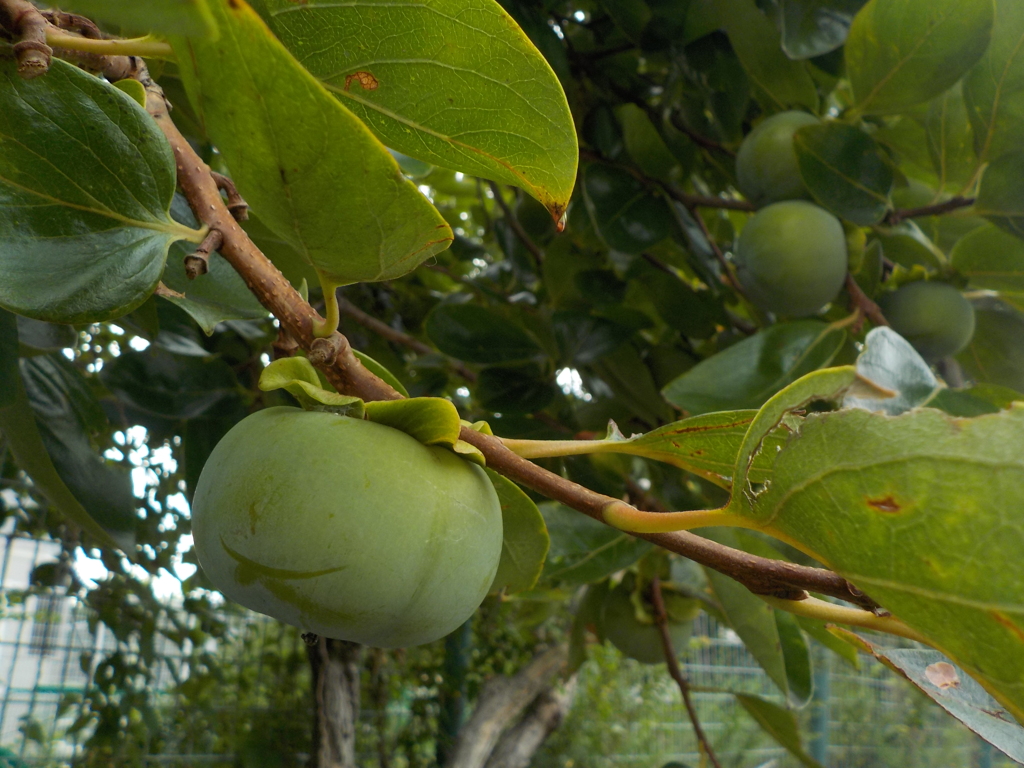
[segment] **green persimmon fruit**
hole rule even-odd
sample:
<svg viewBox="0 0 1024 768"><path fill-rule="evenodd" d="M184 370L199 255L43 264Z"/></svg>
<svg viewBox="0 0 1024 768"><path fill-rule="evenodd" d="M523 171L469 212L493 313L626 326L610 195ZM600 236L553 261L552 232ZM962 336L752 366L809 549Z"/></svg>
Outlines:
<svg viewBox="0 0 1024 768"><path fill-rule="evenodd" d="M213 583L228 597L252 609L319 635L381 647L400 647L426 643L445 636L467 620L486 596L497 569L502 547L502 513L497 495L483 470L444 448L425 446L404 432L376 423L325 412L275 407L255 412L233 427L214 449L202 471L193 500L193 534L199 562Z"/></svg>
<svg viewBox="0 0 1024 768"><path fill-rule="evenodd" d="M821 122L814 116L800 111L786 111L763 120L744 140L736 157L736 172L739 189L748 200L759 207L783 200L806 198L808 194L800 173L793 138L795 131L802 127Z"/></svg>
<svg viewBox="0 0 1024 768"><path fill-rule="evenodd" d="M842 224L834 215L812 203L794 200L775 203L762 209L747 222L738 239L735 256L738 279L747 296L761 309L779 314L798 317L813 315L834 299L843 285L848 267L847 241Z"/></svg>
<svg viewBox="0 0 1024 768"><path fill-rule="evenodd" d="M644 623L638 618L636 608L631 598L632 582L627 579L606 593L601 612L598 636L609 640L623 655L645 664L654 664L664 662L665 658L660 631L655 623ZM697 599L687 597L663 586L662 593L667 615L669 632L673 647L678 653L684 649L692 633L692 623L700 611L700 603ZM646 605L647 614L653 616L653 606Z"/></svg>
<svg viewBox="0 0 1024 768"><path fill-rule="evenodd" d="M955 287L945 283L919 281L902 286L894 292L883 294L879 299L880 308L893 329L910 342L923 358L930 362L959 353L968 345L974 333L975 319L973 306Z"/></svg>

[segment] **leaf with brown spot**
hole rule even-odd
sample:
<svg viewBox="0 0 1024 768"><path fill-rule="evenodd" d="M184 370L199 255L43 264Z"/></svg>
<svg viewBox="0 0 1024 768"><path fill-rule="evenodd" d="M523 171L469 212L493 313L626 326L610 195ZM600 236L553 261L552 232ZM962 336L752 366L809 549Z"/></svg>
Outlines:
<svg viewBox="0 0 1024 768"><path fill-rule="evenodd" d="M228 0L208 0L222 32L216 43L189 38L172 40L188 95L206 130L229 167L237 187L264 224L296 250L317 271L326 285L393 279L408 272L449 245L453 235L438 211L401 172L395 160L377 138L292 57L249 6L238 0L238 11L228 9Z"/></svg>
<svg viewBox="0 0 1024 768"><path fill-rule="evenodd" d="M520 187L544 204L557 220L566 209L575 182L578 156L575 128L563 90L549 64L503 8L493 0L441 0L399 4L376 0L353 3L313 0L297 5L291 0L254 0L254 6L293 55L344 105L363 120L387 146L419 160ZM367 87L380 81L387 87Z"/></svg>

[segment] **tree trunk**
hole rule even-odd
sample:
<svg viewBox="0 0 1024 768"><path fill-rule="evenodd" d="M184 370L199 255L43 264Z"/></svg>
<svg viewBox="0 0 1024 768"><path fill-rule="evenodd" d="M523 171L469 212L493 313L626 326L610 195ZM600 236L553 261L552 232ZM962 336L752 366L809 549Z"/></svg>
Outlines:
<svg viewBox="0 0 1024 768"><path fill-rule="evenodd" d="M446 768L483 768L495 748L502 733L542 691L549 687L551 679L564 667L567 657L566 646L558 646L545 651L537 656L513 677L497 677L490 680L481 691L475 710L460 732Z"/></svg>
<svg viewBox="0 0 1024 768"><path fill-rule="evenodd" d="M314 726L309 768L356 768L355 736L360 707L360 658L362 648L359 644L307 635L307 652L311 667L314 711Z"/></svg>
<svg viewBox="0 0 1024 768"><path fill-rule="evenodd" d="M574 676L560 692L550 688L540 693L523 719L502 736L484 768L528 768L533 756L547 738L561 723L571 706L575 691L576 680Z"/></svg>

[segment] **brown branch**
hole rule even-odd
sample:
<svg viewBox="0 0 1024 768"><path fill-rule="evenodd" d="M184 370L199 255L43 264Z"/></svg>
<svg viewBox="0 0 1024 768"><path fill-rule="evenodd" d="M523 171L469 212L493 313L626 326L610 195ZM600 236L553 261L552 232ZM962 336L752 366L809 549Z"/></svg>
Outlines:
<svg viewBox="0 0 1024 768"><path fill-rule="evenodd" d="M542 265L544 256L542 250L536 244L522 226L518 219L503 197L499 186L494 181L487 181L497 203L502 210L506 222L527 249L533 256L536 261L538 268Z"/></svg>
<svg viewBox="0 0 1024 768"><path fill-rule="evenodd" d="M219 189L225 192L227 199L227 208L232 214L236 221L244 221L248 220L248 204L242 197L238 191L233 181L229 177L211 170L211 174Z"/></svg>
<svg viewBox="0 0 1024 768"><path fill-rule="evenodd" d="M845 285L850 298L852 308L858 309L876 326L888 326L889 324L879 306L869 297L864 292L851 274L848 273L845 280Z"/></svg>
<svg viewBox="0 0 1024 768"><path fill-rule="evenodd" d="M955 196L943 202L915 208L903 209L897 209L889 212L886 217L886 223L893 225L898 224L906 219L936 215L941 215L959 209L971 206L975 203L975 198L968 198L960 196Z"/></svg>
<svg viewBox="0 0 1024 768"><path fill-rule="evenodd" d="M236 269L264 307L276 316L284 330L303 348L312 351L314 344L313 324L322 319L248 237L228 211L207 165L202 161L171 121L161 89L141 70L138 76L147 89L147 108L166 137L176 158L179 184L199 220L224 234L220 254ZM640 535L656 545L689 558L739 581L754 593L794 599L805 597L804 589L831 596L869 608L877 605L834 572L750 555L687 532ZM498 438L463 427L460 437L482 451L490 468L534 490L603 522L603 507L617 500L587 489L512 453ZM369 401L401 399L401 395L362 366L345 337L336 331L332 338L338 350L331 360L317 362L330 383L340 392L355 395Z"/></svg>
<svg viewBox="0 0 1024 768"><path fill-rule="evenodd" d="M425 343L409 335L390 326L365 312L344 298L339 296L339 308L340 312L374 333L391 342L404 346L422 355L436 353L434 349ZM461 361L449 359L451 367L458 375L467 381L474 383L477 379L477 374L464 365Z"/></svg>
<svg viewBox="0 0 1024 768"><path fill-rule="evenodd" d="M678 686L696 737L704 753L715 768L722 768L699 721L697 712L692 700L689 681L680 669L669 631L667 617L659 578L655 575L651 587L651 594L654 611L654 619L659 631L669 673Z"/></svg>
<svg viewBox="0 0 1024 768"><path fill-rule="evenodd" d="M48 24L39 10L27 0L0 0L0 24L15 36L16 40L13 48L18 67L18 74L24 79L29 80L45 74L49 68L53 51L46 41Z"/></svg>
<svg viewBox="0 0 1024 768"><path fill-rule="evenodd" d="M223 235L219 230L211 228L206 236L194 252L184 257L185 272L188 279L193 280L209 271L209 256L220 248L223 242Z"/></svg>

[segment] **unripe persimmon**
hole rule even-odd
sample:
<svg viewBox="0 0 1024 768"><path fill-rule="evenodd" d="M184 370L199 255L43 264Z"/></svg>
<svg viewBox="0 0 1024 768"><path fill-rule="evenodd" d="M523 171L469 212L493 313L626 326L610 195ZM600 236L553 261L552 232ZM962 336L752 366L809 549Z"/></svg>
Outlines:
<svg viewBox="0 0 1024 768"><path fill-rule="evenodd" d="M807 113L796 111L788 111L771 116L759 124L744 140L740 147L736 160L737 183L744 196L758 207L783 200L806 198L808 194L800 173L793 138L795 131L805 126L819 123L818 118Z"/></svg>
<svg viewBox="0 0 1024 768"><path fill-rule="evenodd" d="M894 292L881 295L879 305L894 330L910 342L923 358L930 362L959 353L968 345L974 333L975 319L973 306L955 287L945 283L919 281L902 286Z"/></svg>
<svg viewBox="0 0 1024 768"><path fill-rule="evenodd" d="M834 215L812 203L794 200L775 203L762 209L747 222L739 237L736 248L736 264L739 281L751 301L763 310L796 317L813 315L834 299L843 285L848 268L848 257L846 237L841 223Z"/></svg>
<svg viewBox="0 0 1024 768"><path fill-rule="evenodd" d="M494 578L502 548L502 515L497 495L483 470L444 448L425 446L404 432L383 425L331 413L276 407L256 412L232 428L211 453L198 482L193 503L193 532L199 561L208 577L226 596L250 608L319 635L381 647L400 647L425 643L445 636L464 622L482 602Z"/></svg>

